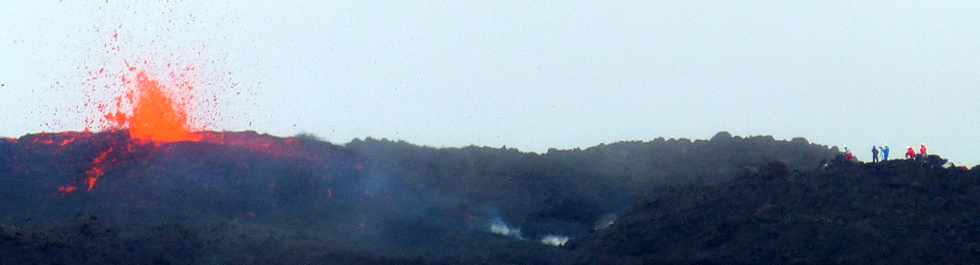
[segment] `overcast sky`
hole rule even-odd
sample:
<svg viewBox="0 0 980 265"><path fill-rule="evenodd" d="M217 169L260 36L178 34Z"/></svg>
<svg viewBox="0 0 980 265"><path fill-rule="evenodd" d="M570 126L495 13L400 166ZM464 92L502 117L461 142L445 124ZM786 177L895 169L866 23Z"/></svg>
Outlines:
<svg viewBox="0 0 980 265"><path fill-rule="evenodd" d="M80 114L65 110L81 104L85 69L109 62L104 45L111 32L118 32L127 56L179 63L184 58L202 66L202 88L221 92L223 116L214 129L240 130L249 129L280 135L310 132L334 142L346 142L355 137L384 137L435 146L483 145L516 147L530 151L587 146L622 140L648 140L657 137L707 138L724 129L738 135L770 135L786 139L799 136L827 145L848 145L866 160L872 144L889 144L895 149L923 142L954 161L980 163L980 15L979 1L762 1L510 1L70 1L39 0L4 3L0 17L0 136L17 136L31 132L81 129Z"/></svg>

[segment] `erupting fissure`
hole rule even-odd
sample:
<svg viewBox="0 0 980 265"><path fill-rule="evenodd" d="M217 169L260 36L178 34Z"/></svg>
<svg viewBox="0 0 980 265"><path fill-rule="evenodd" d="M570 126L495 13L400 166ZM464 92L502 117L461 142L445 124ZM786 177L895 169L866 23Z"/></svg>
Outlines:
<svg viewBox="0 0 980 265"><path fill-rule="evenodd" d="M119 77L125 87L124 94L113 97L111 101L96 104L104 125L103 130L128 132L128 141L112 141L92 160L81 181L86 190L90 192L94 190L100 179L112 165L120 162L120 157L132 152L136 146L155 146L165 143L202 141L203 135L192 131L189 107L192 101L193 87L187 82L177 84L175 89L169 89L145 71L138 71L133 67L127 67L128 71ZM59 192L66 195L77 191L76 185L67 185L59 188ZM61 142L62 146L73 143L73 138Z"/></svg>
<svg viewBox="0 0 980 265"><path fill-rule="evenodd" d="M86 91L86 100L81 108L92 113L83 119L85 140L81 146L96 144L100 148L89 161L87 169L73 182L59 187L57 192L67 195L79 191L93 191L102 177L129 160L140 150L150 150L169 143L212 141L206 130L212 129L217 112L218 95L207 91L200 95L197 90L199 66L202 62L193 58L184 58L171 54L170 58L161 58L151 51L147 57L134 57L126 52L128 46L124 44L117 28L104 44L109 61L95 68L84 67L89 76L85 79ZM34 143L66 149L75 147L81 138L74 135L67 137L33 137ZM89 142L88 137L94 135L102 135L110 140L106 142L94 138ZM111 134L91 133L94 129ZM216 82L212 81L202 83L211 85ZM129 137L116 137L122 134Z"/></svg>

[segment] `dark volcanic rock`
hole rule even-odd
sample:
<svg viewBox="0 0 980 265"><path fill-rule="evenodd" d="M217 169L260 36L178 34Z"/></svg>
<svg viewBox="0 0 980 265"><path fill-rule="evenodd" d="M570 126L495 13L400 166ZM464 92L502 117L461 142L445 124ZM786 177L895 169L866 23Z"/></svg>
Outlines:
<svg viewBox="0 0 980 265"><path fill-rule="evenodd" d="M36 134L0 142L0 264L546 264L567 264L579 256L587 263L606 264L636 261L789 261L860 261L858 253L892 253L875 248L896 231L910 235L906 243L928 246L932 237L917 237L916 228L955 227L948 241L975 239L966 225L950 221L967 215L959 212L975 201L974 188L946 194L963 183L936 184L924 175L947 174L952 179L966 173L894 162L875 169L839 164L812 172L837 151L799 139L779 142L771 137L737 137L722 132L709 141L678 139L611 143L585 149L555 150L540 154L488 147L434 148L384 140L357 140L341 146L307 137L281 138L249 132L204 133L206 141L162 144L133 143L124 132ZM491 234L490 224L498 219L522 230L520 237ZM539 239L552 234L571 237L575 249L542 245ZM96 186L87 191L93 161L106 154ZM906 198L917 203L903 208L886 203L911 191L921 192ZM920 216L928 207L950 208L950 215ZM629 207L629 213L609 229L592 233ZM854 248L828 245L836 240L852 240ZM667 193L659 190L666 185L687 185ZM850 214L873 214L864 219L852 219ZM786 244L790 239L816 246ZM721 186L742 171L742 178ZM883 187L893 193L878 193L874 187ZM739 246L751 245L747 256ZM925 194L945 194L938 200Z"/></svg>
<svg viewBox="0 0 980 265"><path fill-rule="evenodd" d="M610 228L581 241L576 247L581 253L580 264L971 264L980 260L980 174L959 169L945 169L935 165L936 157L929 164L917 161L891 161L875 165L840 162L829 163L826 168L817 171L788 173L783 165L773 164L761 172L744 175L726 184L710 187L681 187L664 189L660 196L634 208Z"/></svg>

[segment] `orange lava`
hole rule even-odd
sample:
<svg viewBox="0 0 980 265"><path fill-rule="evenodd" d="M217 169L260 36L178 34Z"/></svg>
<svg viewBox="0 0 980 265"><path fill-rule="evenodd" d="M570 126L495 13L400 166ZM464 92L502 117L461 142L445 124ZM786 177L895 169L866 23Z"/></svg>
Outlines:
<svg viewBox="0 0 980 265"><path fill-rule="evenodd" d="M186 80L175 85L177 89L169 89L145 71L139 71L135 68L127 65L128 71L120 76L125 89L122 94L114 97L111 103L105 101L94 105L101 115L105 130L129 132L129 140L124 142L112 142L93 159L82 181L87 192L93 191L101 179L111 167L122 162L118 159L133 152L137 145L151 144L155 145L178 142L201 142L204 137L200 134L193 132L189 115L189 105L193 99L192 88ZM76 136L62 139L42 138L34 138L35 144L57 145L63 148L75 144ZM66 195L73 193L77 188L71 189L67 186L63 189L59 188L59 192ZM102 73L101 68L98 73Z"/></svg>
<svg viewBox="0 0 980 265"><path fill-rule="evenodd" d="M172 99L165 91L163 86L157 81L149 77L145 71L137 73L136 86L123 97L116 97L117 112L106 114L105 118L118 128L128 128L131 138L146 142L165 143L190 141L195 142L201 140L201 136L193 133L190 128L186 104L182 104ZM125 113L120 110L124 98L132 107L131 113Z"/></svg>
<svg viewBox="0 0 980 265"><path fill-rule="evenodd" d="M99 178L105 174L105 170L106 164L109 158L109 155L113 152L114 148L110 147L99 154L93 161L90 169L86 173L86 179L87 191L91 192L95 187Z"/></svg>
<svg viewBox="0 0 980 265"><path fill-rule="evenodd" d="M87 150L91 143L106 146L92 159L87 170L74 184L60 187L59 192L66 195L79 191L93 191L103 177L130 158L139 147L158 148L165 144L180 142L200 142L206 140L204 131L213 126L218 96L205 93L206 99L197 99L196 88L198 73L197 63L174 63L156 64L152 58L123 58L119 31L112 31L111 37L105 42L106 53L110 58L107 63L94 68L84 67L89 76L85 79L86 91L86 100L79 110L96 114L84 118L84 133L62 137L42 135L32 138L32 143L42 148L56 147L67 150L81 142L85 143L80 150ZM128 134L128 136L106 142L77 141L89 138L94 130ZM185 60L177 57L179 61Z"/></svg>
<svg viewBox="0 0 980 265"><path fill-rule="evenodd" d="M93 136L90 133L66 132L61 133L41 133L30 137L28 142L34 145L50 146L65 150L71 147L76 141ZM14 139L10 142L16 143L16 139Z"/></svg>
<svg viewBox="0 0 980 265"><path fill-rule="evenodd" d="M235 147L254 152L280 157L311 161L315 161L323 159L317 152L306 150L302 142L295 138L290 138L282 139L266 135L261 135L253 132L237 133L200 132L201 142L216 144L227 146Z"/></svg>
<svg viewBox="0 0 980 265"><path fill-rule="evenodd" d="M76 187L73 185L64 185L66 186L61 186L58 188L58 192L64 195L69 195L77 191L77 187Z"/></svg>

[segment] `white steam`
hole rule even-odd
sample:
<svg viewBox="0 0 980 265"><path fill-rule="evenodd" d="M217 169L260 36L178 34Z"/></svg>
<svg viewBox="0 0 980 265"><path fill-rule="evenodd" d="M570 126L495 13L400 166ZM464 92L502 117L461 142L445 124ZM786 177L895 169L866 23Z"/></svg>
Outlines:
<svg viewBox="0 0 980 265"><path fill-rule="evenodd" d="M520 240L526 240L520 229L512 226L506 223L500 218L493 218L489 224L489 230L491 233ZM545 245L556 247L563 247L570 241L570 237L561 235L549 234L542 237L539 242Z"/></svg>
<svg viewBox="0 0 980 265"><path fill-rule="evenodd" d="M500 219L496 218L491 221L489 226L490 232L499 235L508 237L512 237L517 239L524 240L524 238L521 233L520 229L511 226L507 224Z"/></svg>
<svg viewBox="0 0 980 265"><path fill-rule="evenodd" d="M570 238L566 236L554 235L546 235L539 241L543 244L556 247L561 247L567 244L570 239Z"/></svg>

